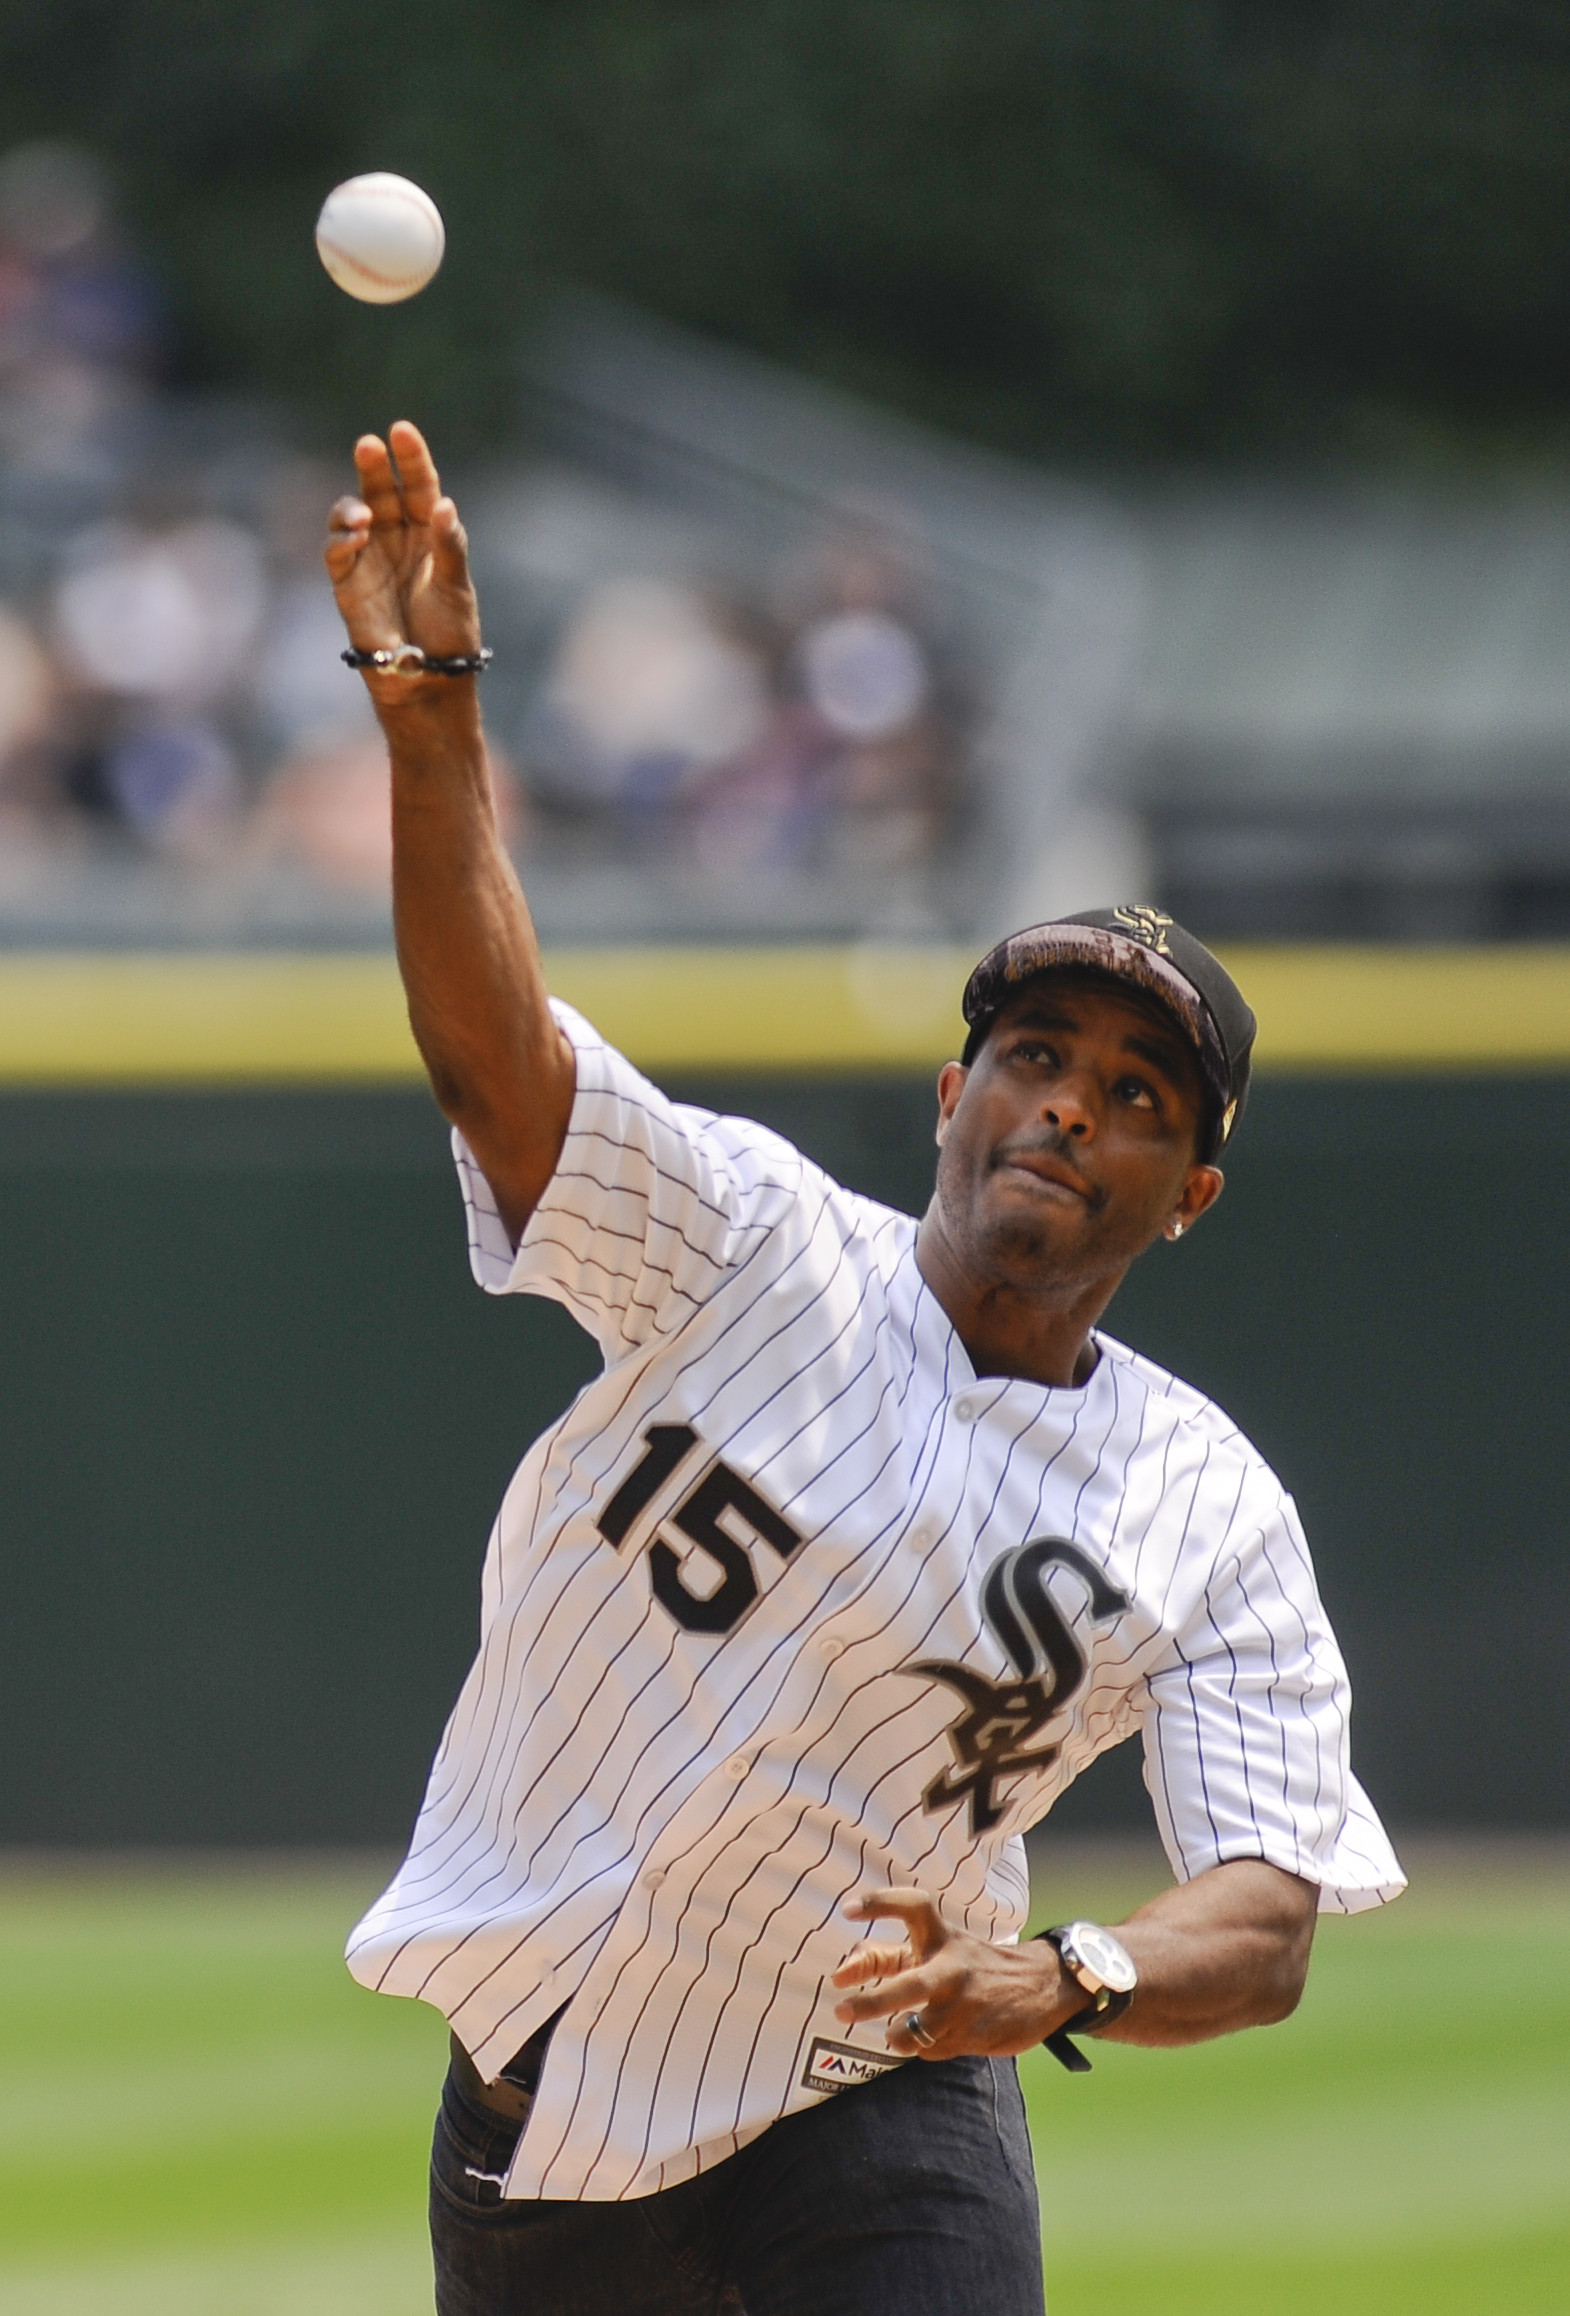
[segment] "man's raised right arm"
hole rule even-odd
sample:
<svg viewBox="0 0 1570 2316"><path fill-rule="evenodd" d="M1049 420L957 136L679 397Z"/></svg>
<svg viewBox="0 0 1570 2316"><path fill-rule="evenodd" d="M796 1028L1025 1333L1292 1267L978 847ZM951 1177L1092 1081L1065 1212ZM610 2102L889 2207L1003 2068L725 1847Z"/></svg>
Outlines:
<svg viewBox="0 0 1570 2316"><path fill-rule="evenodd" d="M441 1110L460 1131L489 1183L502 1219L515 1244L557 1167L576 1088L573 1051L550 1012L538 944L518 879L497 831L475 678L366 671L367 681L390 752L392 791L394 925L411 1024ZM341 499L332 511L326 561L350 640L360 649L384 649L409 640L434 657L477 652L481 631L463 529L418 429L399 421L388 440L363 436L354 451L362 496Z"/></svg>

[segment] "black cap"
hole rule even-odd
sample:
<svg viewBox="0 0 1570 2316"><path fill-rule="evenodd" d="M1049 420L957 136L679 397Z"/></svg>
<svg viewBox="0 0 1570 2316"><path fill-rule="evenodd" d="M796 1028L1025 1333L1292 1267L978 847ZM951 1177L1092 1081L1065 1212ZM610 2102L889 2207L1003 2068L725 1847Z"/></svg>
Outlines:
<svg viewBox="0 0 1570 2316"><path fill-rule="evenodd" d="M1217 958L1170 917L1147 905L1126 905L1055 920L1014 933L989 952L974 969L963 993L962 1008L969 1031L962 1059L972 1061L999 1010L1023 983L1039 974L1066 969L1095 972L1134 984L1173 1016L1197 1051L1211 1104L1211 1129L1204 1157L1213 1161L1231 1136L1246 1101L1257 1022L1235 982Z"/></svg>

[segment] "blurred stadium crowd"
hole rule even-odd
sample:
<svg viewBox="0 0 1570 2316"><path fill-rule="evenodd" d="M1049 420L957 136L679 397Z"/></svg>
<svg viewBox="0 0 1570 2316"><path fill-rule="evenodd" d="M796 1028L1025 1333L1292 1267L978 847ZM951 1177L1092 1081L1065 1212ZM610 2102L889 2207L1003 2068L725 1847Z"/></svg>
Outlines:
<svg viewBox="0 0 1570 2316"><path fill-rule="evenodd" d="M1269 477L1072 481L998 459L626 309L563 294L515 353L516 425L493 461L449 472L469 522L495 663L484 684L502 818L547 939L962 938L1137 889L1215 937L1458 939L1570 936L1570 493L1547 474L1502 486L1289 484ZM158 284L117 222L110 175L87 149L34 142L0 154L0 944L379 943L387 940L390 843L384 756L319 564L323 517L351 470L305 452L284 407L174 389Z"/></svg>
<svg viewBox="0 0 1570 2316"><path fill-rule="evenodd" d="M241 932L372 929L383 916L389 852L384 757L360 683L339 663L342 638L319 562L325 512L348 473L292 453L266 415L162 391L156 292L116 230L108 177L85 151L35 144L0 159L0 914L18 930ZM918 893L959 831L974 706L964 651L921 540L895 510L840 505L771 552L657 523L625 495L576 493L560 475L521 504L493 477L466 491L501 667L489 691L505 826L518 852L565 873L685 871L784 891L817 886L854 887L858 915L882 892ZM520 526L583 532L571 572L541 568L539 539L509 533L509 507Z"/></svg>
<svg viewBox="0 0 1570 2316"><path fill-rule="evenodd" d="M669 578L616 579L589 591L569 619L519 735L537 827L559 846L583 842L636 855L682 848L698 867L720 874L768 869L790 875L838 866L872 878L920 869L955 828L967 707L962 676L943 648L909 535L869 513L849 512L815 550L753 591L708 592Z"/></svg>

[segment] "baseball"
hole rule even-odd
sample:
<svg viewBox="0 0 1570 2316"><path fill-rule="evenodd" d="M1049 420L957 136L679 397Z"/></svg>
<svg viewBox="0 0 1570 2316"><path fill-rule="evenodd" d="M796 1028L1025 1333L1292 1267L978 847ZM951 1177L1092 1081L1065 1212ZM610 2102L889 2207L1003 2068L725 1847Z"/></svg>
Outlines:
<svg viewBox="0 0 1570 2316"><path fill-rule="evenodd" d="M428 195L411 181L391 173L373 172L344 181L327 196L316 225L316 246L324 267L339 287L361 302L390 305L415 295L433 278L442 261L446 239L440 213Z"/></svg>

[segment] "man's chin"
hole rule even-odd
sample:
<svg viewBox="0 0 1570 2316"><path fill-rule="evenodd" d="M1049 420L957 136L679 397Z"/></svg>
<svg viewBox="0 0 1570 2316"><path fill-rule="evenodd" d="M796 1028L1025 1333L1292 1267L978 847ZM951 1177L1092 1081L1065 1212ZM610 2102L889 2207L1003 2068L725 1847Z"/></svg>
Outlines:
<svg viewBox="0 0 1570 2316"><path fill-rule="evenodd" d="M993 1268L1000 1271L1023 1271L1051 1276L1066 1270L1077 1270L1085 1246L1082 1218L1057 1206L1039 1205L1026 1208L1019 1207L988 1217L981 1235Z"/></svg>

